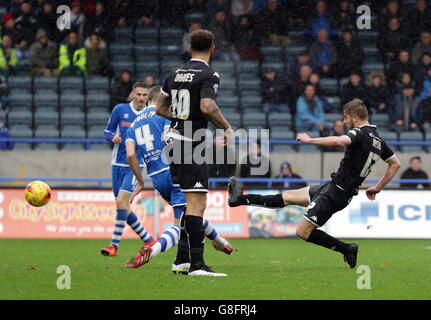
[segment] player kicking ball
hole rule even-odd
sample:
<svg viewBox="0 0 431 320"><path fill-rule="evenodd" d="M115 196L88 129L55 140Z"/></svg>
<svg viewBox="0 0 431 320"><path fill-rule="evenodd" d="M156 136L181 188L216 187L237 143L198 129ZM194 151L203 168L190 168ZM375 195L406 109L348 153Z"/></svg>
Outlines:
<svg viewBox="0 0 431 320"><path fill-rule="evenodd" d="M184 215L186 203L185 196L178 186L173 185L169 164L164 152L166 134L171 124L171 121L156 114L156 105L161 87L155 86L149 89L148 98L148 106L140 116L136 118L127 131L126 144L127 161L138 182L138 184L130 197L130 201L145 188L138 159L143 159L146 165L148 175L152 179L153 185L164 199L174 208L174 226L165 230L160 239L152 246L144 244L140 250L138 255L127 262L125 268L137 268L145 264L162 252L166 251L178 244L178 251L177 258L172 267L173 273L188 273L190 266L189 260L184 262L180 258L189 253L189 245L186 237L180 238L181 231L180 224L184 230ZM227 240L220 236L208 220L203 219L202 229L206 237L212 240L213 247L217 250L230 254L234 250Z"/></svg>
<svg viewBox="0 0 431 320"><path fill-rule="evenodd" d="M345 153L337 172L331 175L331 181L318 185L284 192L280 194L266 196L251 194L243 195L237 185L235 177L231 178L228 185L229 197L229 206L234 207L242 205L253 205L271 208L280 208L290 205L296 205L307 207L306 213L297 226L296 235L306 241L341 253L351 269L356 266L359 247L357 243L345 243L318 229L324 225L331 217L335 213L345 208L350 202L353 196L357 196L359 187L370 173L373 166L381 157L388 165L384 175L375 186L367 189L366 194L369 200L375 200L376 196L391 180L399 169L401 165L397 157L378 134L375 126L369 124L367 108L361 100L356 99L343 106L344 123L349 129L348 134L341 136L333 136L318 138L311 138L306 134L302 133L297 136L297 140L307 144L313 144L323 146L346 146Z"/></svg>

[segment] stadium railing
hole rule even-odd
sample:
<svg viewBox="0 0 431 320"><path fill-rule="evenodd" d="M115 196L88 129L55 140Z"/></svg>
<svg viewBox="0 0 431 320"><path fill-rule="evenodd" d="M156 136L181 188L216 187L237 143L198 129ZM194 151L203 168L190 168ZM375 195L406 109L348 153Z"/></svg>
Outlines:
<svg viewBox="0 0 431 320"><path fill-rule="evenodd" d="M0 138L0 143L4 142L29 143L63 143L61 144L70 143L76 143L85 144L85 150L87 151L91 150L91 143L108 143L105 139L101 138ZM396 141L392 140L385 142L389 145L398 146L431 146L431 141ZM297 145L302 143L295 140L289 139L270 139L268 142L270 146L276 144L284 144ZM236 144L243 143L247 143L250 141L244 140L236 139Z"/></svg>

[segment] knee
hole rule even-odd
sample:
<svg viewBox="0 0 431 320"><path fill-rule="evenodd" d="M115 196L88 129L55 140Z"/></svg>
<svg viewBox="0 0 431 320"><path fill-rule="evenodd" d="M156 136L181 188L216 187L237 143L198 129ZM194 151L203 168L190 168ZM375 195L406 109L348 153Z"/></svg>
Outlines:
<svg viewBox="0 0 431 320"><path fill-rule="evenodd" d="M124 196L121 194L120 193L116 200L116 205L117 209L129 209L129 198Z"/></svg>
<svg viewBox="0 0 431 320"><path fill-rule="evenodd" d="M306 241L308 238L311 232L311 231L304 228L302 228L299 226L297 226L296 231L296 235L297 237L302 239Z"/></svg>

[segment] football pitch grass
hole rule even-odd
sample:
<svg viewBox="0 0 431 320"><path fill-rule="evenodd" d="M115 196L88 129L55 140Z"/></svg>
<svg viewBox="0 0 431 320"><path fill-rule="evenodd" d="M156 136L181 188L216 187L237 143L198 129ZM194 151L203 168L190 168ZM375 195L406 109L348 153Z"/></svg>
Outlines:
<svg viewBox="0 0 431 320"><path fill-rule="evenodd" d="M206 240L205 261L217 272L228 273L227 278L193 277L172 274L170 269L176 253L176 247L162 254L138 269L122 268L127 259L135 255L140 247L140 240L122 240L118 257L105 257L100 254L100 249L108 244L109 240L36 240L0 239L0 299L98 299L189 300L199 299L210 300L356 299L431 299L431 241L423 240L359 240L358 266L365 265L370 268L370 289L357 289L357 281L364 273L357 273L357 269L350 269L340 254L297 239L230 239L236 250L229 256L212 248L210 242ZM65 273L57 274L57 268L62 265L70 267L70 289L57 289L57 279Z"/></svg>

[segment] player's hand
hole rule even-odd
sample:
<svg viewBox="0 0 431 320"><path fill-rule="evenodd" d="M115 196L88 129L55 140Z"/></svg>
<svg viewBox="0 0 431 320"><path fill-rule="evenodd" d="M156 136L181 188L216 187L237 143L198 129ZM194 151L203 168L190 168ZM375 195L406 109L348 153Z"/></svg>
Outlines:
<svg viewBox="0 0 431 320"><path fill-rule="evenodd" d="M142 191L144 190L144 184L138 183L131 195L130 198L130 203L133 203L134 198Z"/></svg>
<svg viewBox="0 0 431 320"><path fill-rule="evenodd" d="M232 128L227 128L229 129L224 130L224 137L223 146L227 146L232 140L233 138L233 134L234 136Z"/></svg>
<svg viewBox="0 0 431 320"><path fill-rule="evenodd" d="M368 198L368 199L372 201L376 199L376 194L378 194L381 190L376 187L371 187L366 190L366 194Z"/></svg>
<svg viewBox="0 0 431 320"><path fill-rule="evenodd" d="M311 139L308 134L304 133L301 133L300 135L299 133L296 139L298 141L302 141L304 143L309 144L311 140Z"/></svg>
<svg viewBox="0 0 431 320"><path fill-rule="evenodd" d="M121 133L116 135L115 135L112 140L112 143L116 144L118 143L122 143Z"/></svg>

